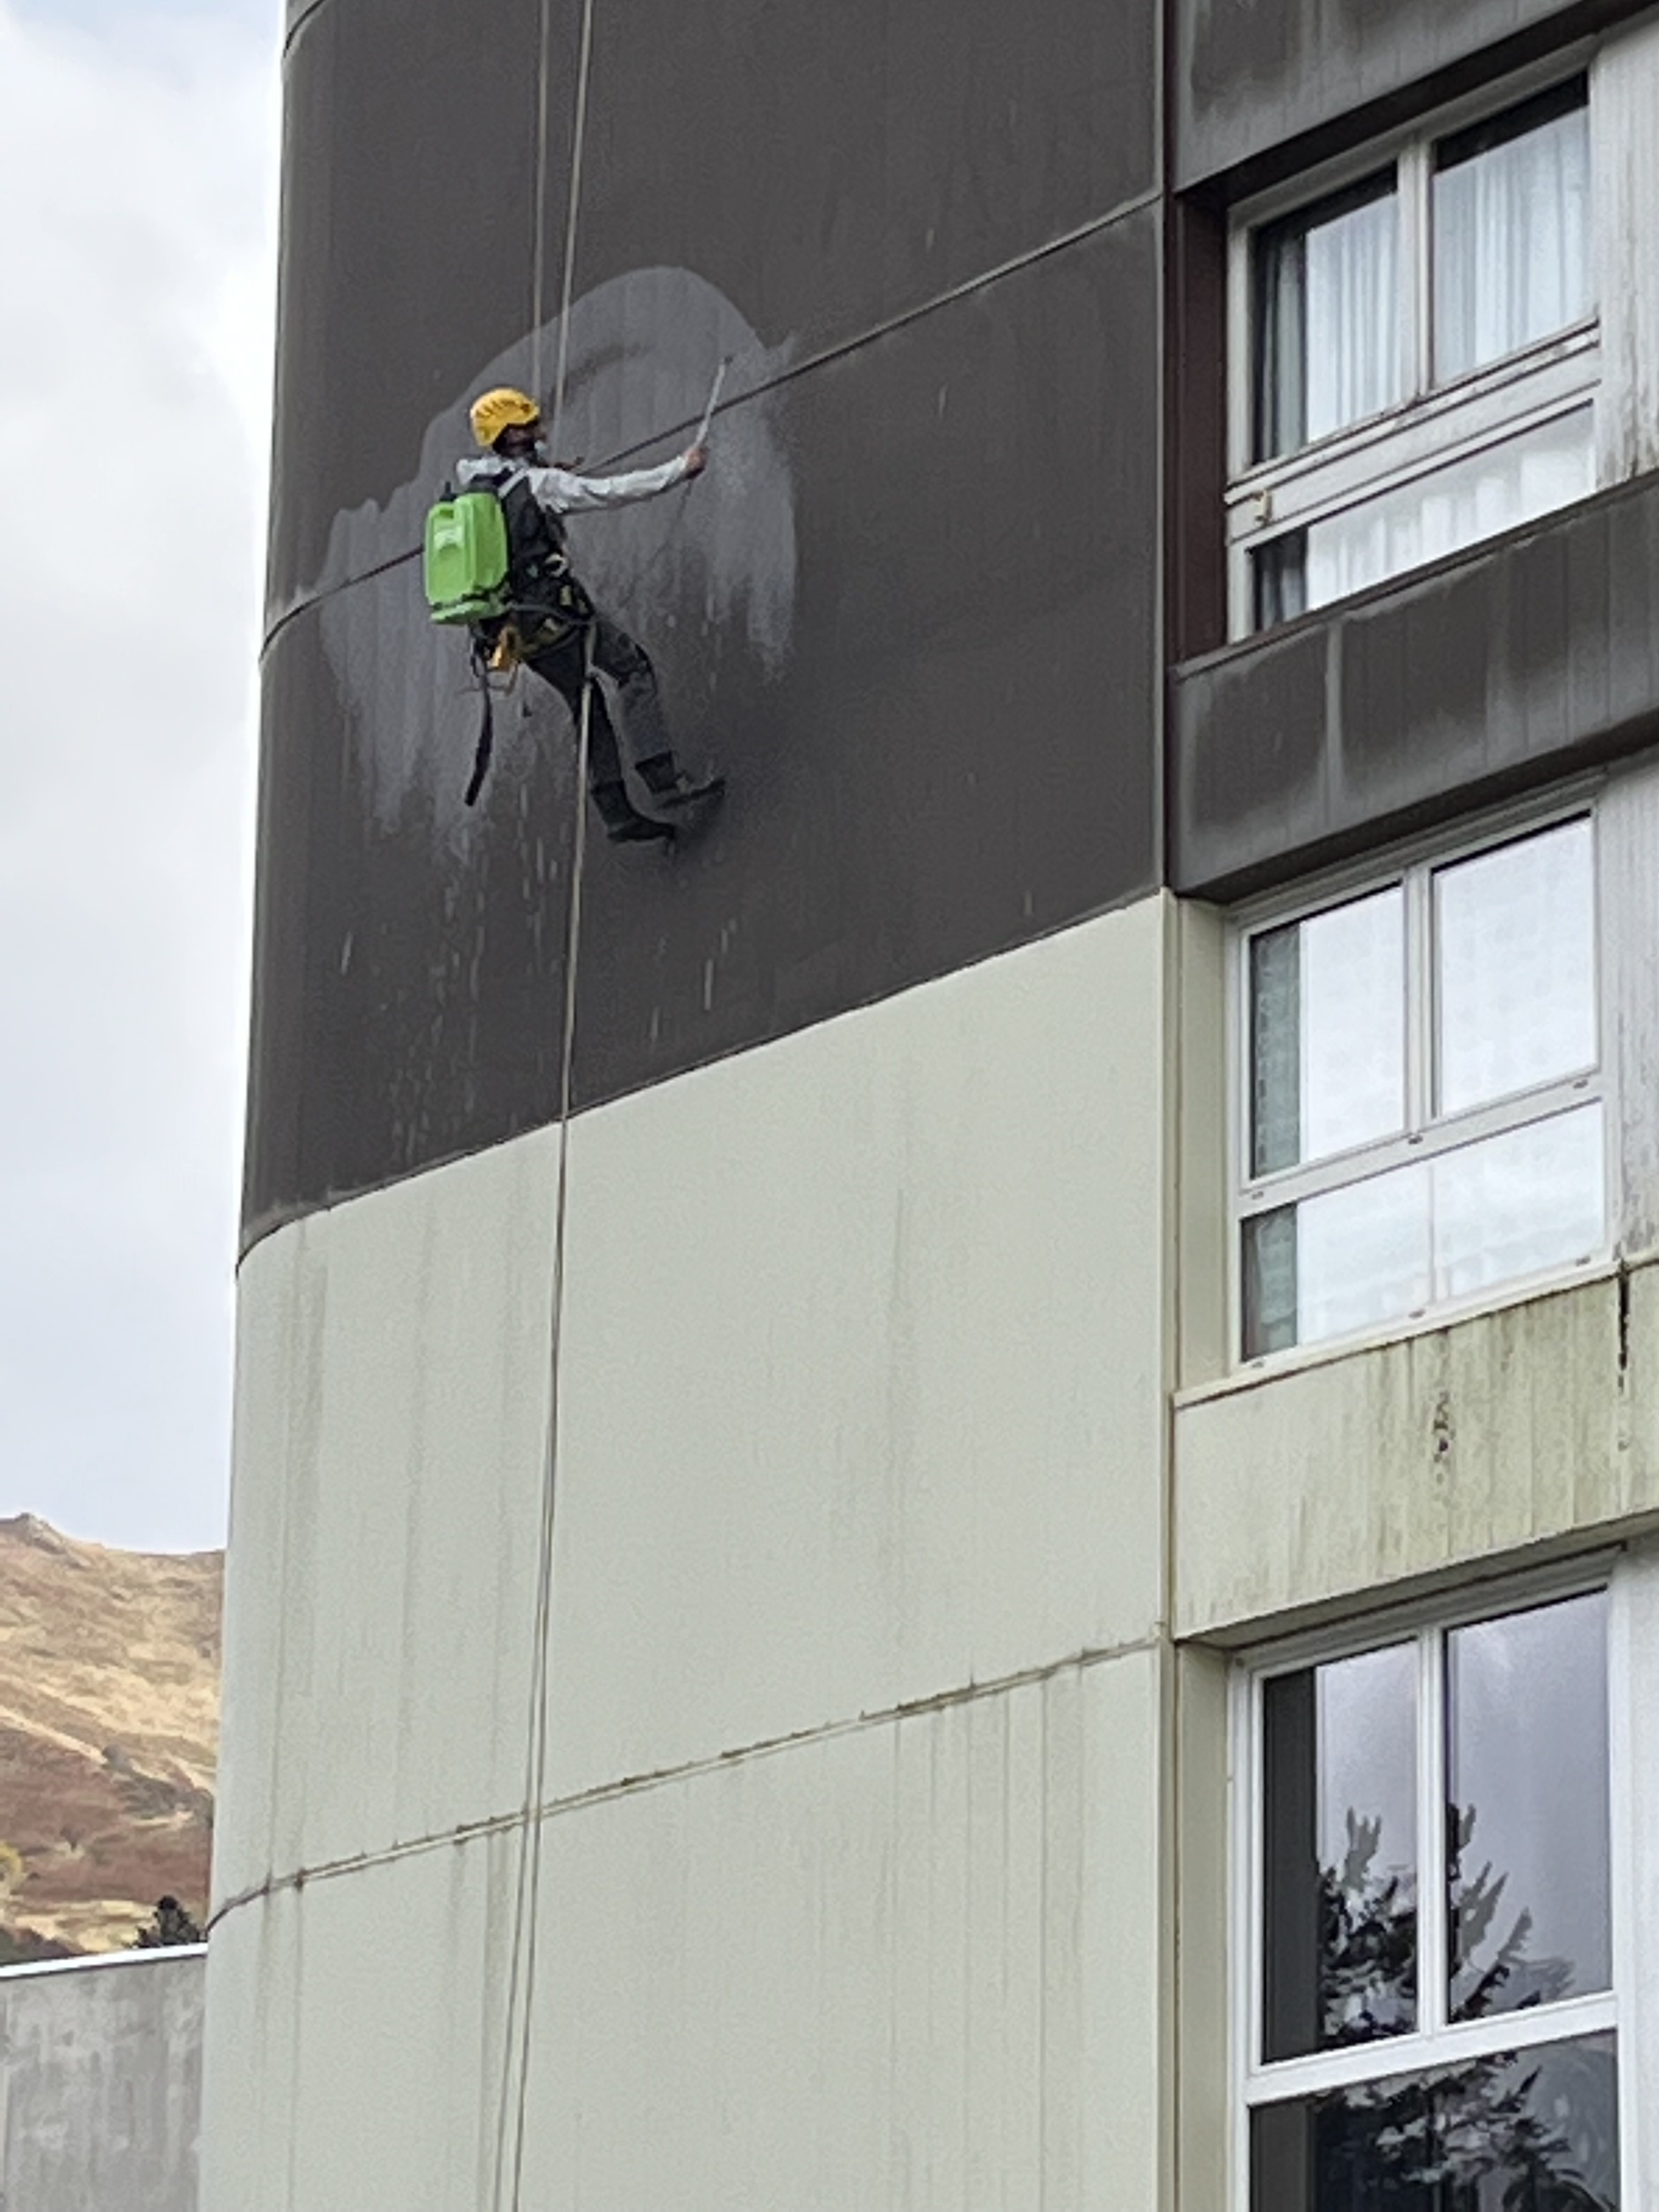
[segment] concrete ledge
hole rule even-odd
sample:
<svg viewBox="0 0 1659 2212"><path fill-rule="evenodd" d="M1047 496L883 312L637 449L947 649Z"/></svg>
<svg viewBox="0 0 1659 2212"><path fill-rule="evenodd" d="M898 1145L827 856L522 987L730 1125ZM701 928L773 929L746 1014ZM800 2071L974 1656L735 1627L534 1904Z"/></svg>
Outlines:
<svg viewBox="0 0 1659 2212"><path fill-rule="evenodd" d="M1177 669L1172 684L1171 886L1184 894L1229 898L1467 811L1471 805L1548 781L1649 743L1659 729L1659 644L1651 614L1659 599L1659 476L1648 475L1457 556Z"/></svg>
<svg viewBox="0 0 1659 2212"><path fill-rule="evenodd" d="M0 1969L0 1984L42 1977L199 1959L205 1955L205 1942L74 1955L69 1958L31 1960ZM0 2212L3 2212L3 2200L0 2198Z"/></svg>
<svg viewBox="0 0 1659 2212"><path fill-rule="evenodd" d="M1355 1598L1387 1595L1529 1553L1615 1540L1659 1522L1659 1266L1647 1264L1395 1341L1279 1373L1178 1407L1174 1420L1176 1632L1183 1637L1237 1638L1257 1626L1311 1615Z"/></svg>

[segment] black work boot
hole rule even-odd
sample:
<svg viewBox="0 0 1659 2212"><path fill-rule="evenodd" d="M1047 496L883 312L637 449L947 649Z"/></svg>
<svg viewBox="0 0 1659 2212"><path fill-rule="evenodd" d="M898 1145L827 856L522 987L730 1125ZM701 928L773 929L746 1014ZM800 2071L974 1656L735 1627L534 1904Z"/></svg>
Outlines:
<svg viewBox="0 0 1659 2212"><path fill-rule="evenodd" d="M698 783L679 769L671 753L654 755L637 763L638 772L654 803L667 807L681 807L719 796L725 789L725 778L715 775Z"/></svg>
<svg viewBox="0 0 1659 2212"><path fill-rule="evenodd" d="M622 782L609 782L592 786L591 793L596 811L603 822L610 842L654 841L672 842L675 834L673 825L641 814L633 805Z"/></svg>

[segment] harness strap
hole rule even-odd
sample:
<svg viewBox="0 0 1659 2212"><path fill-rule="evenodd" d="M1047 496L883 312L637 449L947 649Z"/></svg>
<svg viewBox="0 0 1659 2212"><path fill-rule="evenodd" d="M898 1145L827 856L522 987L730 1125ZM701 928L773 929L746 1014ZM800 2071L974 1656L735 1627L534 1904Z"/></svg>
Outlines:
<svg viewBox="0 0 1659 2212"><path fill-rule="evenodd" d="M482 709L472 770L465 794L465 804L470 808L476 804L489 769L493 751L494 734L494 708L487 663L476 652L474 656L479 678Z"/></svg>
<svg viewBox="0 0 1659 2212"><path fill-rule="evenodd" d="M476 805L490 764L495 738L490 671L511 672L526 656L562 649L580 636L590 680L597 613L591 598L571 572L562 521L534 499L525 465L503 463L471 473L467 489L489 489L501 503L507 526L511 567L507 587L512 604L499 616L473 629L472 659L481 691L481 714L473 767L464 799L467 807Z"/></svg>

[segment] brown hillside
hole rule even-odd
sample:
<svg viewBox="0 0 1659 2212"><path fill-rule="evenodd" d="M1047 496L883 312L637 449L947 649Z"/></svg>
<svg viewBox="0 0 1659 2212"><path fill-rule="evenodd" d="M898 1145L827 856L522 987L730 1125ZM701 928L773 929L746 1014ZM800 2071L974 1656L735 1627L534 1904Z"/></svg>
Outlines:
<svg viewBox="0 0 1659 2212"><path fill-rule="evenodd" d="M127 1945L161 1895L173 1893L199 1917L206 1908L218 1717L222 1553L149 1556L69 1540L32 1515L0 1520L0 1839L21 1856L21 1874L0 1850L0 1955L33 1938L87 1952Z"/></svg>

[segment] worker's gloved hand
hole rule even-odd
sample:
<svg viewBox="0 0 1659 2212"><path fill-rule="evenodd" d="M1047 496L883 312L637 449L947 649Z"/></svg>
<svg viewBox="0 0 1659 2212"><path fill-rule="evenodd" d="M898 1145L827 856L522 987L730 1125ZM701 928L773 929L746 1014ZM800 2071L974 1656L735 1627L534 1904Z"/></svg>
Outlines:
<svg viewBox="0 0 1659 2212"><path fill-rule="evenodd" d="M689 448L684 456L686 478L690 479L701 474L706 469L708 456L707 446L698 444Z"/></svg>

